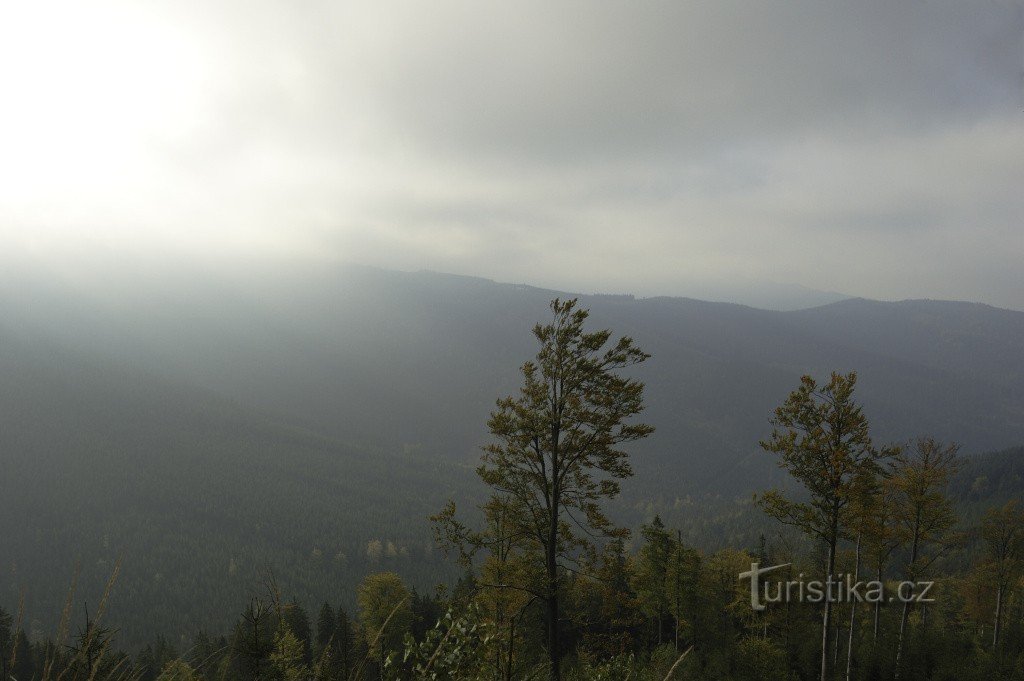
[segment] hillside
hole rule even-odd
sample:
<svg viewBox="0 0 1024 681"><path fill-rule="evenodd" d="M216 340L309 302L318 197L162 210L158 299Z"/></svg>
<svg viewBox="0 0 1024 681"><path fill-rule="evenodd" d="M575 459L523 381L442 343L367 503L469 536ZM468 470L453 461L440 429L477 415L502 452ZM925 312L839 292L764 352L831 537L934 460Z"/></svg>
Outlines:
<svg viewBox="0 0 1024 681"><path fill-rule="evenodd" d="M4 510L0 515L0 600L15 604L22 589L33 629L52 632L77 566L80 572L77 597L95 607L118 557L123 559L111 613L125 630L122 638L129 646L161 633L224 629L238 602L244 602L271 570L288 596L313 601L335 598L374 566L390 565L429 585L450 574L450 567L432 549L426 516L437 509L469 475L445 465L395 453L354 447L291 426L209 394L130 369L91 361L53 346L24 344L2 333L0 348L0 413L4 414L0 440L0 495ZM367 555L367 545L379 539L381 556Z"/></svg>
<svg viewBox="0 0 1024 681"><path fill-rule="evenodd" d="M260 569L272 567L285 588L307 602L339 597L368 569L388 565L425 587L452 571L433 551L425 517L450 496L467 501L480 493L471 471L486 440L485 420L496 398L518 387L517 367L535 351L529 331L556 292L472 278L345 267L277 268L258 263L243 270L146 271L143 267L87 282L43 272L6 273L0 293L0 447L4 593L8 603L24 585L34 617L58 611L76 559L81 560L83 596L94 602L116 556L124 553L119 620L142 639L154 632L225 626L212 613L230 613L259 580ZM751 541L733 502L785 479L756 443L767 434L769 415L804 373L858 370L861 397L878 441L902 440L924 434L959 441L968 455L1024 443L1024 314L980 305L935 301L880 302L855 299L789 313L687 299L581 296L594 324L630 335L653 356L638 374L648 383L646 418L658 431L634 451L635 478L627 483L615 515L631 525L657 508L691 524L695 541L734 531L739 543ZM369 541L381 540L381 558L366 555Z"/></svg>

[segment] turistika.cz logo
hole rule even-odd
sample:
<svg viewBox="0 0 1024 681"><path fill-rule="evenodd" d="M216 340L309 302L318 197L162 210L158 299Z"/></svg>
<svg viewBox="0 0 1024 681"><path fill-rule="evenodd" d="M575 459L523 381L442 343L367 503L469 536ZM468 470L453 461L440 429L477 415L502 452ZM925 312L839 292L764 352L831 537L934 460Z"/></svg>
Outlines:
<svg viewBox="0 0 1024 681"><path fill-rule="evenodd" d="M770 603L795 602L817 603L830 602L878 603L891 602L931 603L934 599L927 596L935 584L929 581L905 581L897 583L895 591L887 595L882 581L857 581L850 575L835 575L823 580L805 580L802 572L797 578L784 581L762 579L763 576L791 565L783 564L761 568L757 562L751 564L751 570L740 574L739 581L749 580L751 588L751 606L756 611L763 611Z"/></svg>

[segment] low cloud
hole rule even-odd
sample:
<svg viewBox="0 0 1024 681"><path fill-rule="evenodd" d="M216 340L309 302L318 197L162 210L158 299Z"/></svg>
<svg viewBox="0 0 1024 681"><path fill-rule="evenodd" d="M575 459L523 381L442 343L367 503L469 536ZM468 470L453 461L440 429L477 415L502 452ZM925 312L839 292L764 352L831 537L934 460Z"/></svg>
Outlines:
<svg viewBox="0 0 1024 681"><path fill-rule="evenodd" d="M840 7L813 2L619 3L396 3L200 3L106 4L89 20L61 5L22 11L3 23L8 46L1 83L18 110L0 115L0 141L17 151L0 162L0 237L46 250L57 242L79 239L104 247L124 243L230 253L249 250L284 251L401 268L430 268L573 289L684 295L695 280L773 280L880 298L927 297L970 299L1024 309L1023 274L1024 96L1021 89L1024 22L1019 2L865 2ZM80 59L75 78L96 87L72 87L60 67ZM66 19L43 35L40 11ZM106 44L101 60L83 49Z"/></svg>

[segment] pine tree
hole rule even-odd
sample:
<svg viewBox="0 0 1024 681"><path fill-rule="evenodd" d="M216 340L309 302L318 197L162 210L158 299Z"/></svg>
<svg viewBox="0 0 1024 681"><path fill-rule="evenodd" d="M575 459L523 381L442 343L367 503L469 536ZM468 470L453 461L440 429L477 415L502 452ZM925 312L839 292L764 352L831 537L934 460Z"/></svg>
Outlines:
<svg viewBox="0 0 1024 681"><path fill-rule="evenodd" d="M244 612L235 632L232 642L232 655L229 659L238 662L242 667L242 671L249 679L260 680L267 666L267 659L273 648L272 610L258 598L253 598Z"/></svg>
<svg viewBox="0 0 1024 681"><path fill-rule="evenodd" d="M11 655L14 649L15 637L12 627L13 617L0 606L0 679L7 680L10 676L10 672L9 667Z"/></svg>
<svg viewBox="0 0 1024 681"><path fill-rule="evenodd" d="M299 642L302 650L302 663L307 666L312 663L312 633L309 618L305 610L298 604L293 602L283 606L281 614L283 620L289 630Z"/></svg>
<svg viewBox="0 0 1024 681"><path fill-rule="evenodd" d="M335 613L328 602L324 602L319 612L316 627L316 656L319 658L332 646L337 624Z"/></svg>
<svg viewBox="0 0 1024 681"><path fill-rule="evenodd" d="M339 679L348 679L354 668L354 633L352 623L346 610L339 606L337 610L337 622L334 635L334 658Z"/></svg>
<svg viewBox="0 0 1024 681"><path fill-rule="evenodd" d="M305 651L303 643L292 631L284 619L279 624L274 637L273 649L269 656L270 677L276 681L303 681L309 677L309 669L304 660Z"/></svg>
<svg viewBox="0 0 1024 681"><path fill-rule="evenodd" d="M666 530L660 517L656 515L651 523L642 526L640 532L644 542L641 547L635 563L635 588L640 606L653 623L655 632L654 639L659 646L662 642L664 627L664 620L673 605L667 577L675 543L670 533Z"/></svg>

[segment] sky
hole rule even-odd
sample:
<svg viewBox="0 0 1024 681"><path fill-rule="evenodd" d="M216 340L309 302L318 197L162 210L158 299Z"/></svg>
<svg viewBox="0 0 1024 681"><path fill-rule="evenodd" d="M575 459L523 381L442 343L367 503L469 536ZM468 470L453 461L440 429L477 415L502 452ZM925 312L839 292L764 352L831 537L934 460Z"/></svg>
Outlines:
<svg viewBox="0 0 1024 681"><path fill-rule="evenodd" d="M324 259L409 270L428 269L578 291L682 296L710 283L756 287L770 281L881 299L936 298L968 300L1024 310L1024 2L1020 0L935 0L735 2L292 2L110 2L41 2L0 4L0 249L26 262L126 257L131 254L226 259L243 255Z"/></svg>

